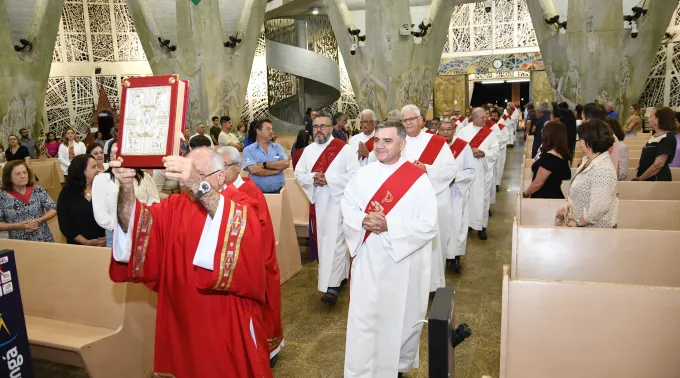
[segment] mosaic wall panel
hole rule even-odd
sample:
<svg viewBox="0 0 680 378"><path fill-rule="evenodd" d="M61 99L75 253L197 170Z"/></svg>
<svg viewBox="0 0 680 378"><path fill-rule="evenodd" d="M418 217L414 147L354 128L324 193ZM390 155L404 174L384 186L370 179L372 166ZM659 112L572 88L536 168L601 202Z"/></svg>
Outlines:
<svg viewBox="0 0 680 378"><path fill-rule="evenodd" d="M443 58L439 66L438 75L457 75L467 73L483 73L496 72L497 70L493 67L493 63L496 59L500 59L504 65L500 71L519 71L540 70L544 69L542 58L540 53L516 53L514 54L507 54L470 56L450 58Z"/></svg>
<svg viewBox="0 0 680 378"><path fill-rule="evenodd" d="M540 71L536 70L531 72L531 90L532 102L546 101L551 102L553 101L552 87L551 87L546 71Z"/></svg>
<svg viewBox="0 0 680 378"><path fill-rule="evenodd" d="M463 109L467 103L466 96L467 75L457 75L453 76L439 76L435 79L434 88L434 112L436 116L440 116L447 108L451 110L455 108Z"/></svg>

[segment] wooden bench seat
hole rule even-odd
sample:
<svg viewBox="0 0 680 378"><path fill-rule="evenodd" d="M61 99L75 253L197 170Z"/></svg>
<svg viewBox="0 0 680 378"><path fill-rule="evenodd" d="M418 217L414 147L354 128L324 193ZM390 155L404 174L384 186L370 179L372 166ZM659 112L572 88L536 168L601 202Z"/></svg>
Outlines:
<svg viewBox="0 0 680 378"><path fill-rule="evenodd" d="M292 178L286 178L286 183L284 187L288 189L291 207L296 234L299 237L309 237L309 210L310 204L306 195L294 177Z"/></svg>
<svg viewBox="0 0 680 378"><path fill-rule="evenodd" d="M54 243L44 243L13 240L2 240L2 247L15 251L19 279L32 357L83 367L91 378L149 377L153 372L153 357L157 295L143 285L111 282L108 273L111 251L105 248L79 246Z"/></svg>
<svg viewBox="0 0 680 378"><path fill-rule="evenodd" d="M523 176L525 180L532 180L533 174L531 170L531 166L532 162L525 161L524 165ZM670 168L672 176L673 181L680 181L680 168ZM625 181L629 181L637 175L637 168L629 168L627 176ZM578 167L572 167L571 170L572 178L574 177L577 171Z"/></svg>
<svg viewBox="0 0 680 378"><path fill-rule="evenodd" d="M680 181L662 182L643 182L619 181L617 184L617 193L620 200L663 200L680 201ZM571 181L563 181L561 186L562 192L566 197L569 193ZM522 190L526 190L532 182L525 179L523 182Z"/></svg>
<svg viewBox="0 0 680 378"><path fill-rule="evenodd" d="M302 269L300 251L295 232L295 227L293 223L293 218L291 210L291 203L289 197L287 188L284 187L279 194L265 194L265 196L272 221L276 240L276 251L280 274L280 280L281 284L291 278Z"/></svg>

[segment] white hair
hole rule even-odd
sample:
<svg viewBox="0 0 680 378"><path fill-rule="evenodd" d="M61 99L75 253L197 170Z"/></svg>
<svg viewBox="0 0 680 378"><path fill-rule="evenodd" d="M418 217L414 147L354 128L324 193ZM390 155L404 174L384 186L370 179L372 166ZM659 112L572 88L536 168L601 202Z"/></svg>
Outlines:
<svg viewBox="0 0 680 378"><path fill-rule="evenodd" d="M403 118L403 114L409 112L414 112L417 116L421 116L421 112L420 108L415 105L411 104L409 104L402 107L400 112L401 116L401 118Z"/></svg>
<svg viewBox="0 0 680 378"><path fill-rule="evenodd" d="M401 118L401 114L399 110L395 109L393 110L392 110L388 113L388 117L392 117L394 121L395 120L400 120Z"/></svg>
<svg viewBox="0 0 680 378"><path fill-rule="evenodd" d="M230 158L231 164L241 164L242 162L241 155L239 151L235 147L231 146L223 146L217 149L217 153L221 156L224 154L228 154Z"/></svg>
<svg viewBox="0 0 680 378"><path fill-rule="evenodd" d="M198 148L193 148L187 156L189 157L193 154L199 153L203 153L208 154L213 163L213 169L218 170L223 170L225 165L224 159L221 155L211 148L207 147L196 147Z"/></svg>
<svg viewBox="0 0 680 378"><path fill-rule="evenodd" d="M365 109L361 111L359 115L360 118L364 116L365 115L370 114L372 119L373 120L375 121L376 120L376 116L373 110L369 109Z"/></svg>

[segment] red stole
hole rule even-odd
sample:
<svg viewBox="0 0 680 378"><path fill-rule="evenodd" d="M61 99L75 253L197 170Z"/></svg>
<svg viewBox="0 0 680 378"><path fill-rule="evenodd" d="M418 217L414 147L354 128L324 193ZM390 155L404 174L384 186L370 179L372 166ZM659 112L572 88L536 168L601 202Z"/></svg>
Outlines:
<svg viewBox="0 0 680 378"><path fill-rule="evenodd" d="M334 138L320 155L312 168L312 173L321 172L325 173L331 164L346 144L346 143L337 138ZM309 226L310 234L310 245L312 250L309 257L318 259L317 228L315 205L310 203L309 217L310 227Z"/></svg>
<svg viewBox="0 0 680 378"><path fill-rule="evenodd" d="M446 142L446 139L438 135L433 135L426 146L418 160L421 164L429 165L433 164L439 153Z"/></svg>
<svg viewBox="0 0 680 378"><path fill-rule="evenodd" d="M374 137L370 137L369 140L364 143L364 144L369 152L369 153L373 151L374 147ZM368 158L362 156L361 159L362 161Z"/></svg>
<svg viewBox="0 0 680 378"><path fill-rule="evenodd" d="M429 129L426 129L426 133L433 134L435 134L435 132Z"/></svg>
<svg viewBox="0 0 680 378"><path fill-rule="evenodd" d="M457 158L468 143L464 140L460 138L457 138L450 146L450 148L453 154L454 158Z"/></svg>
<svg viewBox="0 0 680 378"><path fill-rule="evenodd" d="M501 131L504 129L505 125L506 124L498 123L497 124L498 126Z"/></svg>
<svg viewBox="0 0 680 378"><path fill-rule="evenodd" d="M462 123L463 122L467 119L463 116L460 117L456 119L456 120Z"/></svg>
<svg viewBox="0 0 680 378"><path fill-rule="evenodd" d="M491 129L486 127L482 127L472 140L469 143L470 147L473 148L479 148L479 147L491 133L492 131Z"/></svg>
<svg viewBox="0 0 680 378"><path fill-rule="evenodd" d="M513 117L512 116L516 110L517 109L513 107L512 111L509 113L509 117Z"/></svg>
<svg viewBox="0 0 680 378"><path fill-rule="evenodd" d="M496 123L490 119L489 119L483 127L485 128L489 128L494 127L492 126Z"/></svg>
<svg viewBox="0 0 680 378"><path fill-rule="evenodd" d="M505 115L502 116L503 120L507 120L508 119L508 115L503 114Z"/></svg>
<svg viewBox="0 0 680 378"><path fill-rule="evenodd" d="M25 194L22 194L14 190L8 190L7 193L24 203L25 205L29 205L30 199L33 192L34 188L33 186L27 186L26 189Z"/></svg>
<svg viewBox="0 0 680 378"><path fill-rule="evenodd" d="M387 215L408 191L419 177L426 173L414 164L409 162L406 162L388 177L385 181L378 189L365 208L365 213L368 214L375 212L379 212L385 215ZM363 244L372 233L367 230L362 243Z"/></svg>

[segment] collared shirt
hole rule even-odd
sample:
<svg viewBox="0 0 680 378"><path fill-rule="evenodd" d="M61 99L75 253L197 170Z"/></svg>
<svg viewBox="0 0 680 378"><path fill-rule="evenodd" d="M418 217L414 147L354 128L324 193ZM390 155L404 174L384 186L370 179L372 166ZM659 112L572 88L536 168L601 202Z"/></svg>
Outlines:
<svg viewBox="0 0 680 378"><path fill-rule="evenodd" d="M28 140L23 140L25 139L21 138L18 140L20 141L20 145L25 146L28 150L30 158L33 159L35 156L36 144L35 140L29 138Z"/></svg>
<svg viewBox="0 0 680 378"><path fill-rule="evenodd" d="M333 137L341 140L345 142L347 142L347 133L344 131L340 131L333 127L332 134Z"/></svg>
<svg viewBox="0 0 680 378"><path fill-rule="evenodd" d="M613 110L607 113L607 117L613 118L616 119L618 118L618 114L614 111Z"/></svg>
<svg viewBox="0 0 680 378"><path fill-rule="evenodd" d="M288 159L282 146L271 141L267 152L256 142L243 149L243 169L249 172L249 176L258 187L265 193L275 192L281 189L286 181L282 171L275 175L267 176L261 176L253 175L248 169L249 166L267 162L273 162Z"/></svg>
<svg viewBox="0 0 680 378"><path fill-rule="evenodd" d="M619 207L619 201L617 197L617 172L610 159L607 151L594 158L590 165L585 167L589 158L585 157L571 183L568 196L571 204L571 218L575 220L583 219L589 224L585 227L602 228L612 228L617 222Z"/></svg>

